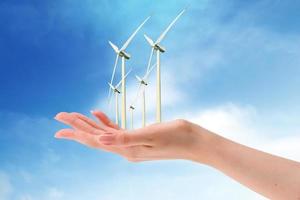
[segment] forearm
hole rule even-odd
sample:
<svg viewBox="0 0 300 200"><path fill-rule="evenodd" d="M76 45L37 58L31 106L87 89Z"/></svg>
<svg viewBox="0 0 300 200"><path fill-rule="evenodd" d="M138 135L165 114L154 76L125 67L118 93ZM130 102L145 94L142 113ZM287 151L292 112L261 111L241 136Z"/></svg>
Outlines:
<svg viewBox="0 0 300 200"><path fill-rule="evenodd" d="M209 132L205 135L198 139L205 139L206 143L203 148L203 142L201 148L195 149L195 161L207 164L221 171L247 187L271 199L293 199L300 200L300 163L286 159L263 152L245 146L234 142Z"/></svg>

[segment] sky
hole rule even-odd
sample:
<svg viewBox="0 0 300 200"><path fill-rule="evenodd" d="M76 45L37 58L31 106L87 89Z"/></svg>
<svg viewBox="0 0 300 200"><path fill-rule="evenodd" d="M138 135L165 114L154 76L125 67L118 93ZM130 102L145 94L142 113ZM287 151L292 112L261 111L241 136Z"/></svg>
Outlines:
<svg viewBox="0 0 300 200"><path fill-rule="evenodd" d="M216 170L207 166L186 161L159 161L140 163L131 163L121 157L95 149L90 149L74 142L54 139L54 133L65 126L57 122L53 118L57 112L80 112L91 117L89 111L93 109L105 110L112 117L112 112L107 106L108 82L111 76L115 55L108 43L108 39L120 47L137 26L148 16L152 16L126 50L132 57L127 63L127 67L134 69L127 82L128 102L132 101L138 86L133 74L142 76L146 69L150 48L143 37L144 32L155 40L172 19L185 7L189 5L187 10L162 42L167 51L161 55L162 69L162 119L166 121L182 118L192 121L221 135L246 145L295 160L300 160L300 104L300 75L300 2L295 0L253 0L249 1L235 0L208 0L146 1L130 0L126 1L64 0L39 1L1 0L0 5L0 200L70 200L89 199L93 200L138 199L217 199L264 199L263 197L237 183ZM146 89L147 115L147 124L153 123L155 115L155 78L154 73L149 76L149 85ZM135 116L135 129L141 126L139 104ZM115 79L121 78L119 67Z"/></svg>

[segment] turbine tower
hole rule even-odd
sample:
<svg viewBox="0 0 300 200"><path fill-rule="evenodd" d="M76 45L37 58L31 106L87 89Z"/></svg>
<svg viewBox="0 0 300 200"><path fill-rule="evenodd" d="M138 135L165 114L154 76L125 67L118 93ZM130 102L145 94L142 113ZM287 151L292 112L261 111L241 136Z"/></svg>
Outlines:
<svg viewBox="0 0 300 200"><path fill-rule="evenodd" d="M175 18L169 25L162 33L159 37L155 42L149 37L145 34L144 35L145 38L149 44L150 44L151 48L150 58L149 58L147 70L149 70L149 69L154 51L156 51L157 73L156 71L157 80L156 99L157 97L156 114L156 120L159 124L161 121L161 72L160 67L161 69L160 62L160 53L164 53L165 52L165 48L160 45L160 43L164 38L168 32L175 23L186 10L187 9L183 9Z"/></svg>
<svg viewBox="0 0 300 200"><path fill-rule="evenodd" d="M140 83L138 88L137 93L134 99L130 105L129 109L131 116L131 129L133 129L134 119L133 121L134 117L134 111L136 108L135 109L135 104L138 98L141 91L142 87L144 84L144 83L147 84L146 81L146 80L148 77L150 73L155 66L156 64L151 67L150 71L146 72L146 73L142 80L141 78L137 76L136 77L139 81ZM142 95L144 96L143 100L143 124L145 124L145 94ZM143 82L143 83L142 85L140 81L141 79ZM144 93L144 91L142 92Z"/></svg>
<svg viewBox="0 0 300 200"><path fill-rule="evenodd" d="M131 118L131 129L133 129L133 122L134 124L133 119L133 113L135 109L136 108L132 105L130 105L129 110L130 108Z"/></svg>
<svg viewBox="0 0 300 200"><path fill-rule="evenodd" d="M146 113L145 92L146 86L148 85L148 81L147 80L149 75L156 65L155 63L150 69L148 72L147 70L145 74L142 79L141 77L140 77L136 75L136 77L138 81L140 84L139 88L141 88L141 86L143 86L142 91L142 127L145 127L146 125ZM138 97L139 92L139 90L137 95Z"/></svg>
<svg viewBox="0 0 300 200"><path fill-rule="evenodd" d="M121 94L121 90L120 92L119 88L121 84L123 79L115 86L114 86L110 83L108 82L110 88L113 92L115 95L115 122L118 126L119 124L119 108L118 103L119 105L118 95ZM132 70L130 69L125 76L124 79L126 79L126 78ZM111 100L112 95L109 100L109 104Z"/></svg>
<svg viewBox="0 0 300 200"><path fill-rule="evenodd" d="M140 91L141 89L141 85L139 85L138 91L134 99L131 104L130 103L129 109L131 116L131 129L135 128L134 127L133 124L134 126L134 110L136 109L135 104L139 96Z"/></svg>
<svg viewBox="0 0 300 200"><path fill-rule="evenodd" d="M121 111L122 109L121 122L121 127L124 129L126 129L126 88L125 75L126 71L125 66L125 60L131 59L129 54L125 52L126 49L137 33L145 23L149 20L150 16L144 20L128 39L120 49L114 44L110 41L109 42L109 43L115 52L116 53L116 57L112 75L111 79L110 84L113 84L115 73L118 62L119 57L123 58L122 59L122 66L121 70L122 76L122 86L121 84L122 91L121 89L122 97L122 104ZM109 97L110 99L111 92L109 89Z"/></svg>

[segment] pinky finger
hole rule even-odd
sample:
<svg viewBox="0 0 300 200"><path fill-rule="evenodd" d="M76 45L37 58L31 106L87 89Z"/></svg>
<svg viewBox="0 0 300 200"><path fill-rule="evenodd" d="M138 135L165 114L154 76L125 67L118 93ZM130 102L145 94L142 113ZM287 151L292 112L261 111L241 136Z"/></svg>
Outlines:
<svg viewBox="0 0 300 200"><path fill-rule="evenodd" d="M63 129L57 132L56 131L55 138L62 139L64 139L71 140L84 145L87 146L95 148L96 146L95 142L88 137L82 135L81 131L69 129Z"/></svg>
<svg viewBox="0 0 300 200"><path fill-rule="evenodd" d="M75 131L71 129L63 129L59 130L58 132L56 132L54 137L56 138L69 139L75 139Z"/></svg>

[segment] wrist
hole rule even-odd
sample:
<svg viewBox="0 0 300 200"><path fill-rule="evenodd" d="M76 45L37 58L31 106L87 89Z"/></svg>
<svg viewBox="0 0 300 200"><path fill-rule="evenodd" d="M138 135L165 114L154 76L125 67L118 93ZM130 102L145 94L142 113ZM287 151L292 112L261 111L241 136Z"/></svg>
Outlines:
<svg viewBox="0 0 300 200"><path fill-rule="evenodd" d="M193 124L193 128L191 128L193 134L195 138L194 140L195 140L194 144L191 150L190 160L196 162L212 166L215 163L219 156L218 157L221 148L222 150L222 145L224 142L225 138L222 137L206 129L199 126L200 125Z"/></svg>

